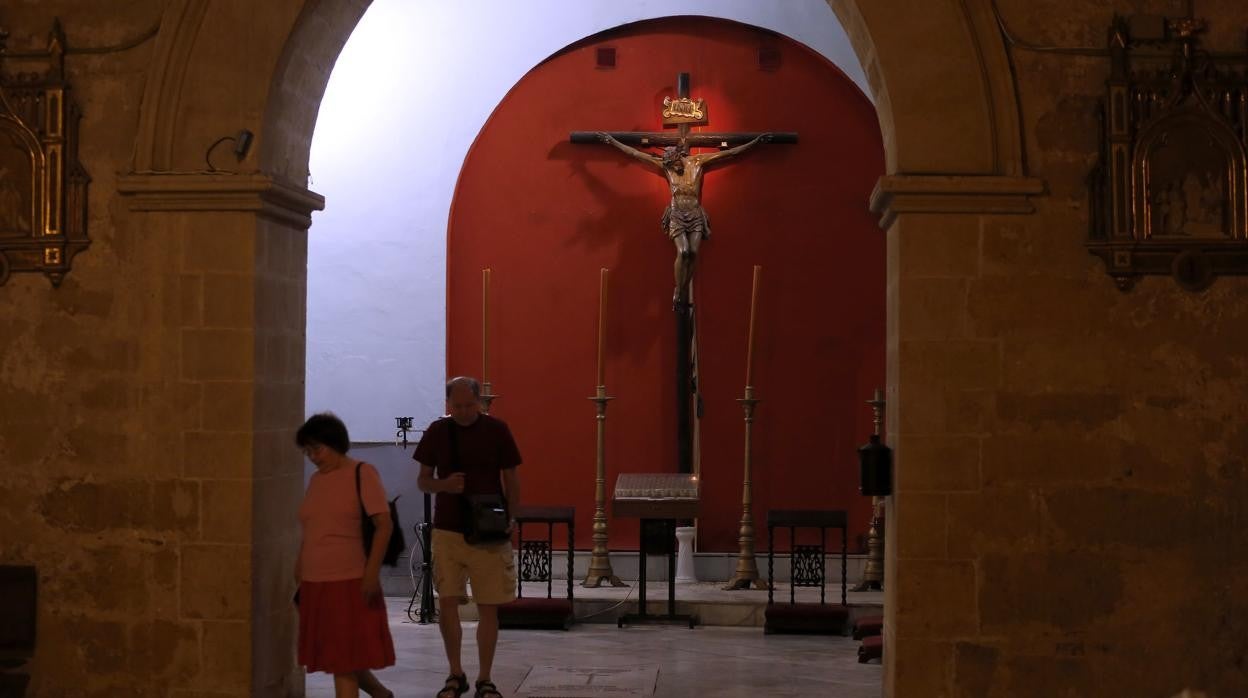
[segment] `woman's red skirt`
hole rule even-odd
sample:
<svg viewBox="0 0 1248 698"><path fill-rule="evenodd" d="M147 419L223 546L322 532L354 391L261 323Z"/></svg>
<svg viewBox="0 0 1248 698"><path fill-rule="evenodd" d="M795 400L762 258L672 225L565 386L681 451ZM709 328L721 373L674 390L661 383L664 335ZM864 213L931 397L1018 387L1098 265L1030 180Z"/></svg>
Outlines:
<svg viewBox="0 0 1248 698"><path fill-rule="evenodd" d="M395 664L395 654L383 597L378 596L366 603L361 590L361 579L327 582L302 582L299 592L299 623L298 661L310 672L324 672L342 674L387 667Z"/></svg>

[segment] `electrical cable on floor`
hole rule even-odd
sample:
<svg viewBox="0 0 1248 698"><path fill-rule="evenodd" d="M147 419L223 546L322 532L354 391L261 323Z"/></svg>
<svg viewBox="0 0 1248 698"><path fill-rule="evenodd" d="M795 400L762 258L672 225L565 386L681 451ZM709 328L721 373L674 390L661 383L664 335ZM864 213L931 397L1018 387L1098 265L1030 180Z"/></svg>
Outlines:
<svg viewBox="0 0 1248 698"><path fill-rule="evenodd" d="M607 608L584 616L574 617L574 622L582 622L586 620L615 610L627 603L633 592L637 587L639 585L635 585L629 589L629 590L621 601Z"/></svg>

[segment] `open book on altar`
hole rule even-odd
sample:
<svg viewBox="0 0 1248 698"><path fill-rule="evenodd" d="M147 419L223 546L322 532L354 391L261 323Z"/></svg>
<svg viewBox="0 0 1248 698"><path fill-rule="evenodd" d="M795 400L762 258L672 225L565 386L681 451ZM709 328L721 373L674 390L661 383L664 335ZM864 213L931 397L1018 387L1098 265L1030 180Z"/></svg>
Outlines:
<svg viewBox="0 0 1248 698"><path fill-rule="evenodd" d="M698 476L691 474L657 473L632 473L618 475L613 498L613 512L616 516L663 519L689 519L697 516L700 503Z"/></svg>

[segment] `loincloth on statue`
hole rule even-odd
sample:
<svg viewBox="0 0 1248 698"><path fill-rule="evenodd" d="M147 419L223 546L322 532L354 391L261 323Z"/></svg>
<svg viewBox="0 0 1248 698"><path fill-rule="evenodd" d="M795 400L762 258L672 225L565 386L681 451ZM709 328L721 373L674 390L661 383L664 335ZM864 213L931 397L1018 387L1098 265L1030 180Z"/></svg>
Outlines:
<svg viewBox="0 0 1248 698"><path fill-rule="evenodd" d="M662 215L661 226L670 239L674 239L679 236L685 236L691 239L706 239L710 237L709 217L701 206L686 208L675 209L669 204Z"/></svg>

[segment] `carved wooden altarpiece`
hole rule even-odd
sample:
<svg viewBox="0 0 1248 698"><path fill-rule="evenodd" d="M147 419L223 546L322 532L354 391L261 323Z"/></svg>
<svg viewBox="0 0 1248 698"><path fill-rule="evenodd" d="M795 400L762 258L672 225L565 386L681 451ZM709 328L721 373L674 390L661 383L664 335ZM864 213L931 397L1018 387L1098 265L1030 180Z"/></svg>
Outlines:
<svg viewBox="0 0 1248 698"><path fill-rule="evenodd" d="M0 29L0 285L5 284L12 272L43 272L57 286L69 270L73 257L89 245L86 228L87 192L89 178L77 158L77 136L80 113L70 98L70 89L64 74L65 39L58 22L49 36L46 53L23 54L18 67L26 68L33 63L40 69L33 72L12 72L8 69L16 62L4 54L7 34Z"/></svg>
<svg viewBox="0 0 1248 698"><path fill-rule="evenodd" d="M1220 274L1248 275L1248 188L1246 184L1246 149L1248 145L1248 53L1216 54L1201 49L1198 36L1206 29L1205 21L1191 16L1174 19L1132 20L1116 19L1108 37L1111 69L1103 111L1104 127L1101 161L1091 176L1091 227L1088 249L1102 259L1121 290L1129 290L1142 275L1171 274L1183 288L1194 291L1205 289Z"/></svg>

